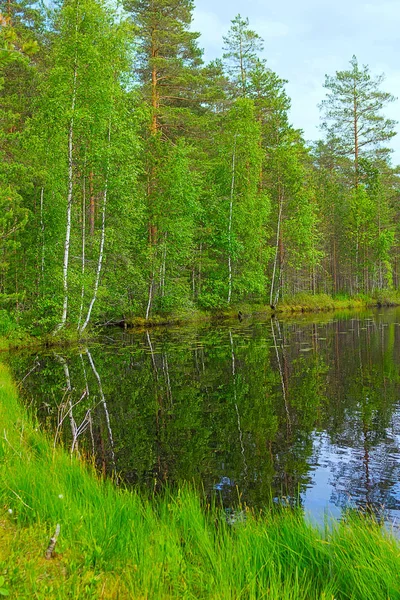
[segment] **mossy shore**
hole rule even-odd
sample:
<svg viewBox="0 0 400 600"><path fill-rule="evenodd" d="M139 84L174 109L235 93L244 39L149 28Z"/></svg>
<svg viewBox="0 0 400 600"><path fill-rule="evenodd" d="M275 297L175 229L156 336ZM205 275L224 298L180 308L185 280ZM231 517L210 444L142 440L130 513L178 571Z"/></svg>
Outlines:
<svg viewBox="0 0 400 600"><path fill-rule="evenodd" d="M149 498L117 487L111 482L100 479L91 466L60 448L56 448L22 406L8 369L0 364L0 593L19 599L113 598L118 599L153 599L176 598L243 599L270 598L278 600L325 599L400 599L400 546L398 541L368 516L354 515L331 528L319 529L306 522L301 512L283 508L255 513L244 505L235 523L227 524L224 512L216 506L212 507L189 487ZM61 529L55 552L50 560L45 559L46 549L58 523Z"/></svg>

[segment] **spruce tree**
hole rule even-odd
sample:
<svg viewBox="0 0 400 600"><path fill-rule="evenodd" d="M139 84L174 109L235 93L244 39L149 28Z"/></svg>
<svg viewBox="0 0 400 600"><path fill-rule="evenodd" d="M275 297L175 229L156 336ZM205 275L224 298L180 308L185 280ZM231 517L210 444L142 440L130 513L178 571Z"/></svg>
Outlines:
<svg viewBox="0 0 400 600"><path fill-rule="evenodd" d="M15 309L19 308L26 295L24 289L35 286L34 272L29 272L27 261L20 258L26 254L18 251L24 240L22 235L32 209L31 182L34 175L31 168L31 149L26 146L26 134L27 124L33 112L35 95L37 95L38 73L42 58L41 48L44 41L42 30L43 17L37 6L30 2L9 0L0 3L0 170L0 295L5 300L11 298L15 300Z"/></svg>

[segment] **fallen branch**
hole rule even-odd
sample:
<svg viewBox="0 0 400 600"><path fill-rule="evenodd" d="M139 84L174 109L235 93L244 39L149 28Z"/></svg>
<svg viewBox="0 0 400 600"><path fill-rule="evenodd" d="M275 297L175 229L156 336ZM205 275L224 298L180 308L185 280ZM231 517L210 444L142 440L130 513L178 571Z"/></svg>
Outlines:
<svg viewBox="0 0 400 600"><path fill-rule="evenodd" d="M46 551L45 557L47 560L51 559L54 552L57 541L60 531L60 526L61 525L57 524L56 529L54 535L50 540L48 547Z"/></svg>

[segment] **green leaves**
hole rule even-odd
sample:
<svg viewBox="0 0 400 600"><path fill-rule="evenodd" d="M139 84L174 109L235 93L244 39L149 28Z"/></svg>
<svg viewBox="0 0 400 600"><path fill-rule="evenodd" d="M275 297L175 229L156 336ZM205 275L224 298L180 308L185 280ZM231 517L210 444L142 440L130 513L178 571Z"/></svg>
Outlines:
<svg viewBox="0 0 400 600"><path fill-rule="evenodd" d="M4 587L3 587L5 583L5 579L4 576L0 576L0 596L6 597L4 596L9 596L9 590Z"/></svg>

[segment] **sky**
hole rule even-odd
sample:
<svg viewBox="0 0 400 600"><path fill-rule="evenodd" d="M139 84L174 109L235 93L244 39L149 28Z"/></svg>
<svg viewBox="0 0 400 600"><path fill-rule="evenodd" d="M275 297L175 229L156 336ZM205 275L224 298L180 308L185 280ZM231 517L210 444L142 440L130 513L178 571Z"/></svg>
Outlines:
<svg viewBox="0 0 400 600"><path fill-rule="evenodd" d="M291 121L294 126L303 130L306 141L321 138L319 129L320 119L318 104L325 96L324 84L325 74L334 75L336 71L348 69L351 58L355 55L361 65L368 65L372 75L385 74L386 78L380 89L400 98L400 0L371 0L367 2L360 0L279 0L274 2L265 0L195 0L196 5L192 29L201 33L199 44L204 49L206 62L222 55L222 37L227 33L232 19L238 14L249 19L250 28L256 31L264 40L263 58L267 59L267 65L282 78L289 80L286 89L292 101ZM398 134L390 143L394 151L392 158L394 164L400 164L400 124ZM385 115L400 121L400 99L385 108Z"/></svg>

